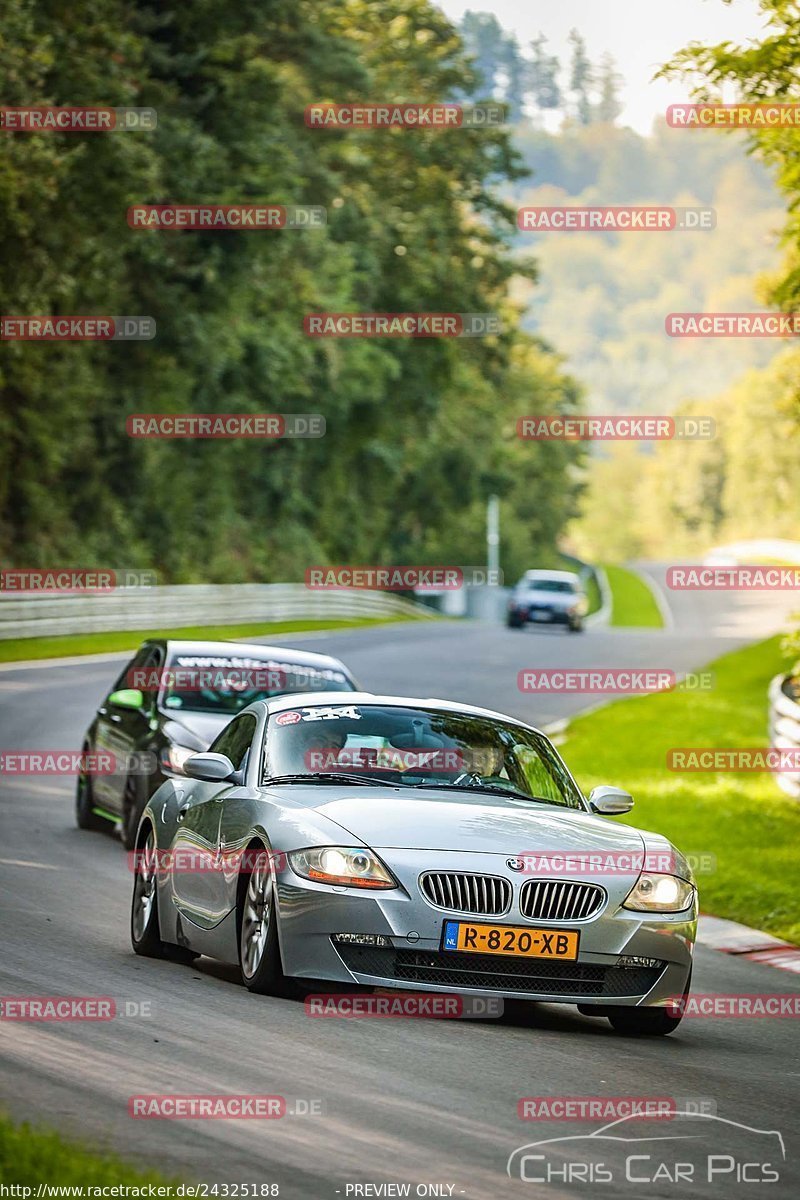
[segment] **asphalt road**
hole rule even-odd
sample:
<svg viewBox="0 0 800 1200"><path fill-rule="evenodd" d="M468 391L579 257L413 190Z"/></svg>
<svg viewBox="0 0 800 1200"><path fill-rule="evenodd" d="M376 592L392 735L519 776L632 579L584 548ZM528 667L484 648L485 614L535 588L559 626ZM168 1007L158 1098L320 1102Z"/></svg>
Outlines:
<svg viewBox="0 0 800 1200"><path fill-rule="evenodd" d="M0 996L95 995L112 997L131 1012L106 1023L22 1023L0 1020L0 1098L14 1117L37 1120L180 1177L209 1182L277 1184L284 1199L393 1194L389 1191L353 1191L352 1185L400 1183L435 1185L454 1197L673 1196L788 1197L800 1193L800 1141L797 1130L798 1064L796 1023L788 1019L687 1019L670 1038L629 1040L569 1007L520 1005L499 1021L309 1020L301 1002L255 997L236 984L236 972L204 959L190 967L138 959L128 949L128 914L132 880L121 845L110 835L81 833L74 827L71 779L0 779ZM521 696L515 680L521 667L653 666L688 671L776 626L779 605L695 594L671 596L671 628L648 632L595 629L583 635L456 624L397 626L291 640L345 657L365 688L446 697L497 707L544 724L587 705L587 697ZM778 1183L725 1182L720 1192L668 1183L599 1185L523 1183L505 1176L507 1155L527 1142L595 1130L598 1120L573 1124L520 1121L516 1105L522 1096L696 1097L713 1105L721 1122L705 1121L710 1153L728 1153L732 1133L759 1143L752 1156L775 1162L774 1139L740 1132L726 1122L783 1134L786 1153ZM4 749L75 747L116 668L110 660L74 664L21 667L0 671L0 742ZM130 1094L172 1093L282 1094L291 1110L313 1101L322 1112L270 1120L134 1121L126 1111ZM705 993L798 993L800 980L786 972L699 948L693 990Z"/></svg>

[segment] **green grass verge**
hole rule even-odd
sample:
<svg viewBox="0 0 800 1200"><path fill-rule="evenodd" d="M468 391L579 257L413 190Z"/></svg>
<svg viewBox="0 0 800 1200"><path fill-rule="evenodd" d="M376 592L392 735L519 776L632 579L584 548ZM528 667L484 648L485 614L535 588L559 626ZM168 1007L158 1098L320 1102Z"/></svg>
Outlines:
<svg viewBox="0 0 800 1200"><path fill-rule="evenodd" d="M37 1187L39 1183L56 1185L91 1186L117 1185L144 1186L150 1184L175 1187L181 1181L168 1178L154 1171L138 1169L110 1154L97 1153L66 1140L56 1133L34 1129L27 1125L15 1125L9 1118L0 1116L0 1183Z"/></svg>
<svg viewBox="0 0 800 1200"><path fill-rule="evenodd" d="M617 784L633 793L637 805L627 822L664 834L686 853L716 855L716 870L698 877L701 911L747 924L800 944L800 894L797 889L797 862L800 845L800 804L781 793L770 773L674 773L666 767L666 754L670 748L766 746L767 686L772 676L788 667L776 637L727 655L710 664L715 686L710 691L677 691L622 700L574 721L567 730L562 749L570 768L586 791L601 783Z"/></svg>
<svg viewBox="0 0 800 1200"><path fill-rule="evenodd" d="M606 564L604 567L612 594L612 611L610 623L613 626L636 627L663 627L663 620L651 589L640 575L626 568Z"/></svg>
<svg viewBox="0 0 800 1200"><path fill-rule="evenodd" d="M411 615L385 618L367 618L332 620L303 620L232 625L204 626L97 633L51 637L0 640L0 662L41 659L63 656L134 650L148 637L163 636L179 639L222 639L227 640L284 633L299 633L318 630L337 630L395 623L423 619Z"/></svg>

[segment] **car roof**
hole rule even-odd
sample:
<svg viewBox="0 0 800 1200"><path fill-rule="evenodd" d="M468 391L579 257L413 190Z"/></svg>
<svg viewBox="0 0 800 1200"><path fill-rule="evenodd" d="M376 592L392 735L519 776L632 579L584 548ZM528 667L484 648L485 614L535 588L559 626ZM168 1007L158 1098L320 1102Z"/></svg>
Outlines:
<svg viewBox="0 0 800 1200"><path fill-rule="evenodd" d="M534 569L525 572L522 581L536 581L546 579L550 580L565 581L576 583L580 583L580 578L576 573L557 570L545 570Z"/></svg>
<svg viewBox="0 0 800 1200"><path fill-rule="evenodd" d="M267 700L258 700L248 707L252 709L265 709L271 713L319 704L327 706L378 705L415 708L432 708L445 712L500 719L541 733L542 731L522 720L501 712L457 702L428 697L423 698L391 695L381 695L365 692L341 692L323 691L283 695Z"/></svg>
<svg viewBox="0 0 800 1200"><path fill-rule="evenodd" d="M220 655L247 654L260 659L271 659L290 664L325 667L333 667L343 670L346 675L350 676L350 671L340 660L335 657L298 649L293 647L244 642L236 640L194 640L172 639L146 639L150 642L160 642L165 645L168 654L194 655L198 656L216 654Z"/></svg>

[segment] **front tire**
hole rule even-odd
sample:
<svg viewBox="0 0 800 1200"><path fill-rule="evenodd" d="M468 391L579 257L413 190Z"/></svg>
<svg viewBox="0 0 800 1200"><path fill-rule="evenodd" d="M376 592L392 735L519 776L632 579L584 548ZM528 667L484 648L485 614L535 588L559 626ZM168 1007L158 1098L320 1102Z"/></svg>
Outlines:
<svg viewBox="0 0 800 1200"><path fill-rule="evenodd" d="M270 855L263 846L250 848L246 856L246 866L242 873L240 883L238 923L239 935L239 959L242 982L250 991L258 994L285 995L287 991L287 981L283 973L278 942L276 895L270 867Z"/></svg>
<svg viewBox="0 0 800 1200"><path fill-rule="evenodd" d="M134 865L134 885L131 912L131 944L135 953L146 957L168 959L176 962L189 963L198 957L197 952L161 940L159 924L155 836L152 827L148 825L146 835L140 842Z"/></svg>
<svg viewBox="0 0 800 1200"><path fill-rule="evenodd" d="M676 1015L666 1007L634 1008L621 1007L608 1010L605 1013L615 1031L625 1036L664 1036L673 1032L681 1022L690 991L692 974L691 968L681 998L680 1012Z"/></svg>
<svg viewBox="0 0 800 1200"><path fill-rule="evenodd" d="M626 1036L664 1036L673 1032L681 1022L682 1015L674 1016L667 1008L661 1007L655 1008L620 1008L608 1014L608 1019L616 1032Z"/></svg>
<svg viewBox="0 0 800 1200"><path fill-rule="evenodd" d="M91 775L87 770L78 775L76 791L76 823L81 830L98 831L108 828L108 822L94 811L93 793ZM85 745L82 752L85 756L90 753L89 746Z"/></svg>

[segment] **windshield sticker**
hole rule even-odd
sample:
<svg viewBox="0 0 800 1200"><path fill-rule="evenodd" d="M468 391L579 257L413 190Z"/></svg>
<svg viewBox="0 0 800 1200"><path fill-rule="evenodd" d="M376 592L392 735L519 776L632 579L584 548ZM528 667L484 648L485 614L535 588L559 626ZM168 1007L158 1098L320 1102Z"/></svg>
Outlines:
<svg viewBox="0 0 800 1200"><path fill-rule="evenodd" d="M361 719L361 712L354 706L335 707L329 706L321 706L302 709L302 718L303 722L326 720L334 720L342 718Z"/></svg>
<svg viewBox="0 0 800 1200"><path fill-rule="evenodd" d="M300 713L296 711L287 711L277 715L275 720L277 725L281 726L284 725L294 724L298 722L302 719Z"/></svg>
<svg viewBox="0 0 800 1200"><path fill-rule="evenodd" d="M346 682L346 677L341 670L297 662L282 661L271 658L258 658L250 656L222 655L213 656L179 655L172 661L179 666L200 668L266 670L294 676L329 680L333 682Z"/></svg>

